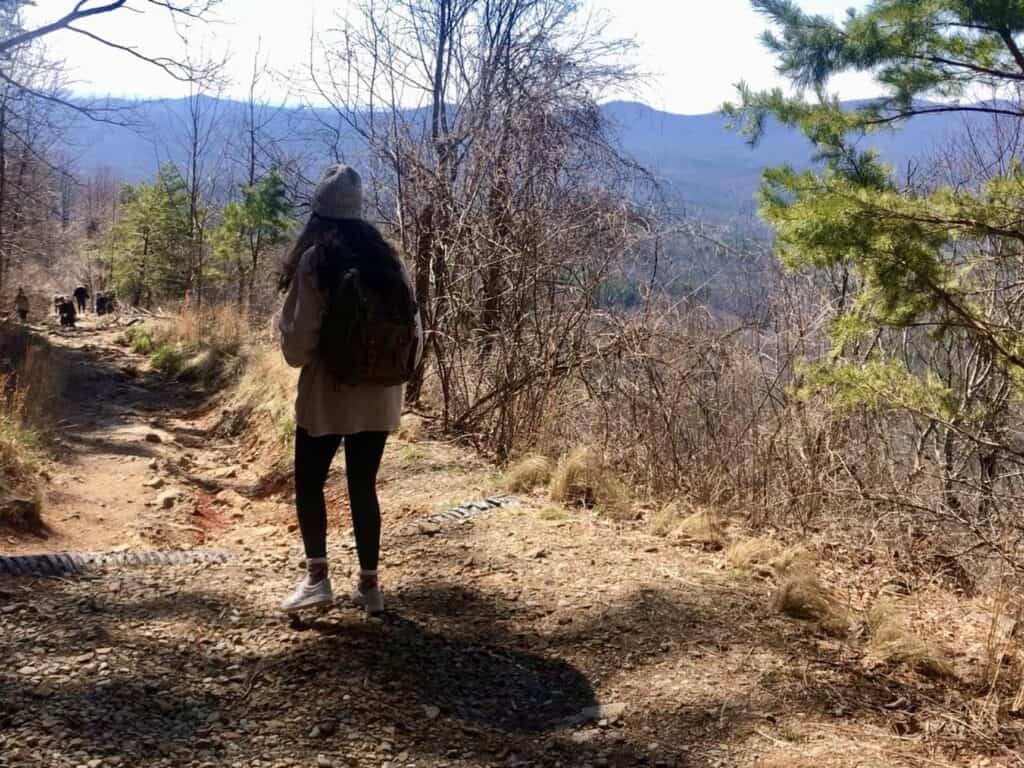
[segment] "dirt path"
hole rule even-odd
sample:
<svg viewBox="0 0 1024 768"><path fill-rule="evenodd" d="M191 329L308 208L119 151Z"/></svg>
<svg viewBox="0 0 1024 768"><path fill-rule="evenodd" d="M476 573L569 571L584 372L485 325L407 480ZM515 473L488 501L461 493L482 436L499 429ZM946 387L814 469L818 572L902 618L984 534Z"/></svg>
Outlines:
<svg viewBox="0 0 1024 768"><path fill-rule="evenodd" d="M234 562L107 572L68 580L6 579L0 590L0 766L308 766L457 767L482 766L756 766L786 768L1021 765L1006 743L991 743L949 718L967 694L949 685L890 669L868 669L855 642L839 642L771 610L769 583L731 573L720 554L673 545L636 526L617 526L588 513L551 513L539 499L426 533L416 523L431 512L492 493L489 468L467 453L433 442L389 445L381 478L388 615L371 621L344 604L302 628L277 618L272 607L299 579L301 560L288 497L258 499L246 495L257 477L243 449L204 432L212 416L166 385L136 372L142 362L112 346L113 333L88 332L62 343L78 363L65 465L52 468L57 505L70 508L45 548L220 546L236 553ZM355 563L340 476L332 479L330 548L336 591L344 591ZM158 477L181 497L168 509L145 505L161 492L145 485ZM15 551L40 550L40 542L20 542Z"/></svg>
<svg viewBox="0 0 1024 768"><path fill-rule="evenodd" d="M201 544L207 539L210 527L223 527L223 522L208 502L212 494L252 483L256 478L236 456L236 447L211 437L203 426L206 414L200 398L185 387L164 381L148 372L145 358L115 343L123 329L117 326L98 327L86 318L74 331L50 329L50 340L55 348L56 366L64 372L64 395L52 459L44 469L50 480L45 496L46 521L51 530L45 540L7 537L3 554L27 554L39 551L147 550ZM205 501L208 515L196 514L196 501Z"/></svg>

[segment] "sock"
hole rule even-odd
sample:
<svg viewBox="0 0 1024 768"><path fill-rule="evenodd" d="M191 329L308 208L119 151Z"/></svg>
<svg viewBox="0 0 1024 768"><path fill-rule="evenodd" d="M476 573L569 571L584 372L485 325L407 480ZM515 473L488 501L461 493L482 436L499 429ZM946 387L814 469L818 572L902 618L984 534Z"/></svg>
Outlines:
<svg viewBox="0 0 1024 768"><path fill-rule="evenodd" d="M366 589L374 587L377 585L377 569L361 569L360 572L359 585L361 589Z"/></svg>
<svg viewBox="0 0 1024 768"><path fill-rule="evenodd" d="M328 562L326 558L307 558L306 563L308 576L310 584L316 584L324 580L328 574Z"/></svg>

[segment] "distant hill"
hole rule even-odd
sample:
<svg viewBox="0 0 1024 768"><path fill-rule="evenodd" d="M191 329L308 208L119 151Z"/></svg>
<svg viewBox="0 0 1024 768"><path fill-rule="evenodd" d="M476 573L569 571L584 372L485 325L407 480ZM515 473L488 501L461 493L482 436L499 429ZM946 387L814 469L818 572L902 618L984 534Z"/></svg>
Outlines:
<svg viewBox="0 0 1024 768"><path fill-rule="evenodd" d="M811 163L812 148L799 132L771 123L763 140L753 149L739 135L727 129L720 114L682 115L663 112L636 102L610 102L602 108L614 126L624 150L654 173L681 208L716 220L753 213L755 193L764 168L785 163L804 168ZM87 175L102 165L126 180L135 181L151 177L161 161L184 159L183 128L187 110L183 99L129 103L136 130L78 119L72 131L78 172ZM887 159L898 167L938 146L957 131L963 118L941 114L911 121L897 130L880 133L867 140ZM293 150L306 155L312 171L328 155L324 143L314 138L323 121L337 122L330 112L285 108L275 113L267 129ZM245 105L239 102L222 101L204 105L216 109L219 116L209 140L212 148L239 139ZM352 153L357 143L349 136L344 139Z"/></svg>

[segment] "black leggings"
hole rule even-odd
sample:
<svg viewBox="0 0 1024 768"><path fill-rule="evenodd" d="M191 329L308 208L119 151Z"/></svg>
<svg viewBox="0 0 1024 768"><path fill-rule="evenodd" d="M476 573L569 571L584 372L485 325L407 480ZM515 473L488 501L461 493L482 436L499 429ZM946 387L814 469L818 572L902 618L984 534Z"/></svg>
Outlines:
<svg viewBox="0 0 1024 768"><path fill-rule="evenodd" d="M376 570L379 559L381 520L376 490L376 479L388 434L384 432L364 432L344 437L347 482L353 526L360 565L363 570ZM342 441L341 435L310 436L306 430L300 427L296 429L295 448L295 485L297 514L307 558L326 558L326 533L327 523L324 487L332 461Z"/></svg>

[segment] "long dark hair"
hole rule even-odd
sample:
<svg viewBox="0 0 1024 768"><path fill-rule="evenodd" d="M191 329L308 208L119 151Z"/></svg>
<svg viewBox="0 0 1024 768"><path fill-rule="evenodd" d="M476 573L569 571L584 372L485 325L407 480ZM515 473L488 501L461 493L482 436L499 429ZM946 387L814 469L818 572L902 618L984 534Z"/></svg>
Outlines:
<svg viewBox="0 0 1024 768"><path fill-rule="evenodd" d="M310 248L319 247L315 265L320 289L328 292L335 286L340 269L355 267L368 285L392 283L396 274L401 275L403 270L400 256L396 248L388 242L374 225L361 219L330 219L313 213L284 260L279 279L279 290L288 291L301 258Z"/></svg>

